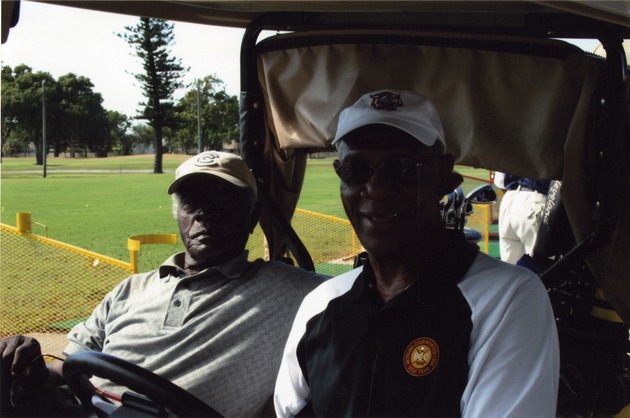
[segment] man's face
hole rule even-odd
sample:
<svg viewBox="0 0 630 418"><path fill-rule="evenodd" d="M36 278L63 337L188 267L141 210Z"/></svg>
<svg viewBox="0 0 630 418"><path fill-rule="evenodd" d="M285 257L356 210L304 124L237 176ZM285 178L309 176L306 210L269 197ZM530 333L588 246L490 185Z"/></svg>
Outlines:
<svg viewBox="0 0 630 418"><path fill-rule="evenodd" d="M379 259L401 256L431 240L434 231L440 227L439 210L439 201L444 194L443 187L445 179L452 169L452 159L438 156L435 149L427 147L398 129L382 125L368 125L347 135L339 145L339 160L345 164L347 181L342 179L340 189L342 202L347 215L361 242L370 255ZM366 174L353 177L353 173L366 172L365 162L376 168L367 170Z"/></svg>
<svg viewBox="0 0 630 418"><path fill-rule="evenodd" d="M205 175L191 177L181 184L177 191L180 195L181 201L177 211L177 216L181 237L186 249L186 267L195 267L200 266L204 268L224 262L240 253L244 250L249 234L254 228L256 221L252 204L245 189L240 188L218 178Z"/></svg>

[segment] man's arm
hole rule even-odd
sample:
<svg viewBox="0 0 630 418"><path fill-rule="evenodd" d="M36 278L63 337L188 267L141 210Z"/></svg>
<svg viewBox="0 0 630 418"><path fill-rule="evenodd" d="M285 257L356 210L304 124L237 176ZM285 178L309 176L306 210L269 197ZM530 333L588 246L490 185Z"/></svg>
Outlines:
<svg viewBox="0 0 630 418"><path fill-rule="evenodd" d="M308 320L325 309L330 300L348 291L362 270L360 267L324 282L305 297L296 315L291 331L287 340L280 368L276 382L274 397L275 412L278 417L292 417L298 415L308 403L310 399L310 388L299 364L298 355L298 346L305 333Z"/></svg>
<svg viewBox="0 0 630 418"><path fill-rule="evenodd" d="M495 270L486 270L487 277L493 277L493 272L504 277L484 281L488 284L468 289L467 294L476 305L474 332L471 344L469 381L462 399L462 415L466 417L489 416L534 417L555 417L559 375L559 351L557 331L551 305L544 287L536 275L525 269L500 267Z"/></svg>

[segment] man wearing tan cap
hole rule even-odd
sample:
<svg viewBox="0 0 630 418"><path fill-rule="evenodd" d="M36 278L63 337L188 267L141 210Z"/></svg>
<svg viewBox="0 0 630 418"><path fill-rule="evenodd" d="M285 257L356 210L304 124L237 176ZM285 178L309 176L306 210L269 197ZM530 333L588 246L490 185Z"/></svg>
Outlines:
<svg viewBox="0 0 630 418"><path fill-rule="evenodd" d="M380 91L362 95L357 102L340 113L337 132L333 142L340 158L333 165L340 179L341 198L345 211L368 255L365 265L325 282L305 298L288 340L274 395L277 416L290 417L298 414L335 417L555 417L559 362L557 334L551 305L542 282L530 271L504 263L478 251L458 230L449 230L441 223L439 200L459 184L453 184L453 157L445 153L444 130L434 105L424 97L412 91Z"/></svg>
<svg viewBox="0 0 630 418"><path fill-rule="evenodd" d="M258 220L259 212L256 183L248 167L237 155L209 150L187 160L176 171L176 178L169 188L185 251L172 256L156 270L131 276L110 292L87 320L73 328L68 335L69 344L64 351L65 356L84 350L100 351L121 358L149 370L187 390L226 417L251 417L260 415L273 394L273 388L283 349L294 316L303 297L325 279L321 276L280 262L249 261L245 245ZM17 385L62 384L60 361L52 362L46 370L37 341L26 337L12 336L0 341L3 370L10 370ZM96 387L112 390L107 382L93 378Z"/></svg>

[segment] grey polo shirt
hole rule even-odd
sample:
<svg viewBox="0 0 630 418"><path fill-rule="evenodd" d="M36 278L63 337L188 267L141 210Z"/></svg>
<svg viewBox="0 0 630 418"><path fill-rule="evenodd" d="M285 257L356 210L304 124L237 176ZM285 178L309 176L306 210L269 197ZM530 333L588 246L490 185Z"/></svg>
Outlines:
<svg viewBox="0 0 630 418"><path fill-rule="evenodd" d="M258 414L272 394L284 346L296 312L304 296L323 281L324 277L278 262L248 261L246 253L228 262L193 275L187 275L183 268L184 252L172 256L156 270L131 276L123 281L108 294L85 322L77 325L68 334L69 344L65 350L67 354L82 350L99 351L119 357L152 371L187 390L227 417L246 417ZM95 380L96 386L116 391L109 383Z"/></svg>

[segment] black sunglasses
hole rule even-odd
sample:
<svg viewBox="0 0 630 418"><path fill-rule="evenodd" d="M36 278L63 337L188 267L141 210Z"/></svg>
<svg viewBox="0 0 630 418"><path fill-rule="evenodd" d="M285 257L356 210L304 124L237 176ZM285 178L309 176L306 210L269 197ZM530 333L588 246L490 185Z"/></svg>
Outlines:
<svg viewBox="0 0 630 418"><path fill-rule="evenodd" d="M342 162L336 159L333 163L334 168L337 174L344 183L352 185L364 184L368 182L377 168L389 181L404 184L412 184L416 182L418 177L418 173L423 164L408 158L392 158L383 161L379 164L372 164L363 160L354 159Z"/></svg>

